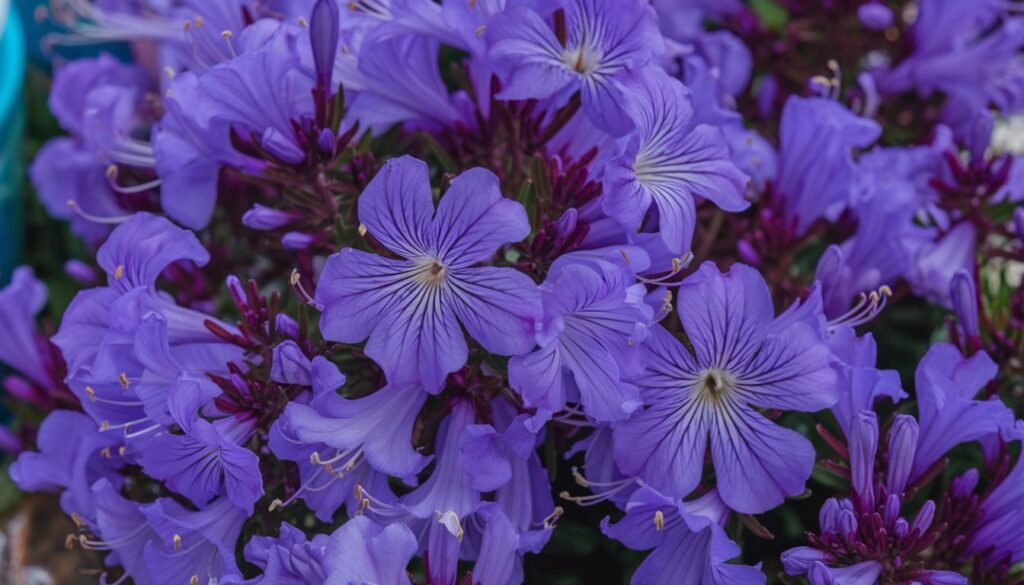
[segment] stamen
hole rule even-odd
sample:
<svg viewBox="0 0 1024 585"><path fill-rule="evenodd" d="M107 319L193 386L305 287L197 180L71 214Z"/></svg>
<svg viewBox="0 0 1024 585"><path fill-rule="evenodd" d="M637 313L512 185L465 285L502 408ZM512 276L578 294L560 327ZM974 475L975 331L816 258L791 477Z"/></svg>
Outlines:
<svg viewBox="0 0 1024 585"><path fill-rule="evenodd" d="M585 507L600 503L609 499L619 492L635 484L635 480L630 478L614 482L604 482L600 483L587 480L588 486L592 487L615 486L602 492L599 492L584 496L573 496L567 491L562 491L558 496L565 500L574 502L578 505Z"/></svg>
<svg viewBox="0 0 1024 585"><path fill-rule="evenodd" d="M688 267L694 258L693 251L689 251L677 258L673 258L671 262L671 269L669 273L663 276L656 278L649 278L639 275L636 277L639 282L656 286L678 286L681 282L669 280ZM624 252L622 252L624 257L626 257Z"/></svg>
<svg viewBox="0 0 1024 585"><path fill-rule="evenodd" d="M660 531L664 529L664 516L663 511L659 510L655 512L654 518L654 522L656 530Z"/></svg>
<svg viewBox="0 0 1024 585"><path fill-rule="evenodd" d="M545 529L550 529L554 527L559 519L564 513L564 509L560 506L556 506L550 515L544 518L542 524Z"/></svg>
<svg viewBox="0 0 1024 585"><path fill-rule="evenodd" d="M229 30L225 30L221 32L221 36L225 41L233 58L238 56L237 55L231 41L232 32Z"/></svg>
<svg viewBox="0 0 1024 585"><path fill-rule="evenodd" d="M872 320L879 315L886 306L888 300L892 295L892 290L887 285L883 285L877 291L873 291L868 294L860 293L857 302L848 312L835 319L831 320L827 323L827 328L830 332L844 325L855 327L862 325Z"/></svg>
<svg viewBox="0 0 1024 585"><path fill-rule="evenodd" d="M130 382L125 372L121 372L118 376L118 380L124 390L126 390L129 388ZM119 273L122 275L124 270L123 265L119 265L115 273L114 279L116 280L120 278Z"/></svg>
<svg viewBox="0 0 1024 585"><path fill-rule="evenodd" d="M181 549L182 539L180 535L174 533L173 538L173 544L175 551L179 551Z"/></svg>
<svg viewBox="0 0 1024 585"><path fill-rule="evenodd" d="M67 205L74 213L87 220L95 223L111 225L115 225L123 223L130 219L131 215L122 216L102 217L91 214L81 209L75 200L68 200Z"/></svg>
<svg viewBox="0 0 1024 585"><path fill-rule="evenodd" d="M453 511L443 512L436 510L436 521L444 526L452 535L456 536L459 542L461 542L464 536L464 530L457 514Z"/></svg>
<svg viewBox="0 0 1024 585"><path fill-rule="evenodd" d="M134 194L150 190L160 186L163 182L159 178L148 182L128 187L122 186L117 182L118 172L118 167L115 163L108 166L106 173L107 181L112 190L122 194Z"/></svg>
<svg viewBox="0 0 1024 585"><path fill-rule="evenodd" d="M314 298L304 287L301 282L301 274L294 268L289 280L296 293L302 301L320 311L324 308L322 304L318 303Z"/></svg>

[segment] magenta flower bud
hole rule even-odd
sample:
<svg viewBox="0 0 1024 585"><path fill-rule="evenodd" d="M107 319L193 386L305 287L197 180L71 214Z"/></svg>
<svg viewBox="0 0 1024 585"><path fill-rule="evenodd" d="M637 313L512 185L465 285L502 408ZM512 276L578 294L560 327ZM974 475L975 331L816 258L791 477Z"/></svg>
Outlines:
<svg viewBox="0 0 1024 585"><path fill-rule="evenodd" d="M931 526L935 512L935 503L931 500L927 500L915 516L911 529L918 531L919 535L925 533Z"/></svg>
<svg viewBox="0 0 1024 585"><path fill-rule="evenodd" d="M311 234L293 231L287 233L282 236L281 242L284 248L294 251L301 251L309 248L316 243L316 237Z"/></svg>
<svg viewBox="0 0 1024 585"><path fill-rule="evenodd" d="M755 266L761 264L761 258L751 244L747 240L740 239L737 243L737 249L742 261Z"/></svg>
<svg viewBox="0 0 1024 585"><path fill-rule="evenodd" d="M269 128L264 133L261 140L261 146L268 152L282 161L292 164L296 164L302 161L305 157L304 151L296 145L294 141L290 139L280 132L273 128Z"/></svg>
<svg viewBox="0 0 1024 585"><path fill-rule="evenodd" d="M883 30L891 26L894 20L894 16L892 10L883 4L876 2L872 2L861 5L858 10L858 17L861 22L868 30L877 31Z"/></svg>
<svg viewBox="0 0 1024 585"><path fill-rule="evenodd" d="M12 375L4 378L3 383L4 389L13 397L20 401L27 402L34 404L40 404L40 396L38 391L26 380L19 376Z"/></svg>
<svg viewBox="0 0 1024 585"><path fill-rule="evenodd" d="M337 140L333 132L328 128L324 128L319 133L317 142L320 153L326 157L331 157L335 154L336 142Z"/></svg>
<svg viewBox="0 0 1024 585"><path fill-rule="evenodd" d="M298 214L275 209L258 204L254 204L252 208L245 212L242 218L242 222L245 226L255 230L272 230L280 228L297 219L298 219Z"/></svg>
<svg viewBox="0 0 1024 585"><path fill-rule="evenodd" d="M863 510L870 510L874 508L874 466L878 443L878 429L877 418L874 412L868 411L860 411L854 418L851 425L849 443L852 489L859 498Z"/></svg>
<svg viewBox="0 0 1024 585"><path fill-rule="evenodd" d="M276 331L284 337L292 339L298 339L300 331L298 324L289 316L283 313L277 313L275 320L275 325Z"/></svg>
<svg viewBox="0 0 1024 585"><path fill-rule="evenodd" d="M903 493L912 471L916 450L919 428L917 422L911 415L897 415L889 432L888 461L886 488L888 493L898 495Z"/></svg>
<svg viewBox="0 0 1024 585"><path fill-rule="evenodd" d="M951 483L951 491L953 496L957 498L965 498L969 496L974 492L979 480L979 473L977 469L971 469L955 478Z"/></svg>
<svg viewBox="0 0 1024 585"><path fill-rule="evenodd" d="M1019 207L1014 211L1013 218L1014 225L1017 233L1018 238L1022 241L1024 241L1024 207Z"/></svg>
<svg viewBox="0 0 1024 585"><path fill-rule="evenodd" d="M87 264L81 261L72 259L65 262L64 267L65 273L73 280L79 284L87 286L95 285L98 281L98 277L95 270Z"/></svg>

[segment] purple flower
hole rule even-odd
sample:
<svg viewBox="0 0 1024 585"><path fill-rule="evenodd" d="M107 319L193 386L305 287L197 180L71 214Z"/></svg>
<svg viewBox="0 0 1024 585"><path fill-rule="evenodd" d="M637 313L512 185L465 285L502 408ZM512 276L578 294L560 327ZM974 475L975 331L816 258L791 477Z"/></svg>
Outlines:
<svg viewBox="0 0 1024 585"><path fill-rule="evenodd" d="M468 349L459 324L489 352L507 355L527 352L533 347L534 324L541 318L540 297L534 282L514 269L475 266L491 257L502 244L519 241L530 232L523 206L502 197L496 176L483 169L471 169L453 180L434 213L426 164L408 156L386 163L359 198L359 218L371 236L402 259L393 259L347 248L329 258L317 286L316 300L325 306L321 326L325 338L353 344L369 337L365 353L382 366L391 385L421 384L430 393L440 389L446 375L465 365Z"/></svg>
<svg viewBox="0 0 1024 585"><path fill-rule="evenodd" d="M784 219L795 224L796 235L801 235L821 217L833 222L849 203L855 166L852 156L852 149L867 147L879 137L882 129L876 122L859 117L838 103L829 99L790 97L784 106L780 126L779 170L773 188L784 202Z"/></svg>
<svg viewBox="0 0 1024 585"><path fill-rule="evenodd" d="M843 432L849 436L849 429L854 419L860 411L873 409L876 399L884 397L895 403L907 396L902 389L898 373L891 370L880 370L876 368L877 356L877 346L870 332L858 338L853 327L846 325L833 328L828 338L829 348L838 360L839 383L841 388L838 400L831 410Z"/></svg>
<svg viewBox="0 0 1024 585"><path fill-rule="evenodd" d="M158 543L159 536L148 523L141 509L142 504L124 498L108 479L99 479L91 487L96 506L96 530L100 541L82 543L101 549L109 549L112 554L108 556L108 564L115 559L119 563L138 585L149 585L160 582L150 577L149 571L145 558L145 553L148 542Z"/></svg>
<svg viewBox="0 0 1024 585"><path fill-rule="evenodd" d="M625 507L625 516L615 524L610 524L608 517L602 521L602 532L631 548L639 550L655 549L640 565L630 581L634 585L751 585L765 582L766 578L759 568L729 563L730 559L740 556L740 548L729 539L722 527L729 512L713 490L693 501L684 502L666 497L650 487L644 486L634 493Z"/></svg>
<svg viewBox="0 0 1024 585"><path fill-rule="evenodd" d="M195 512L187 510L170 498L162 498L141 508L143 513L158 539L147 543L144 550L145 562L150 575L165 583L188 583L192 582L213 585L227 577L239 575L235 554L236 544L243 525L249 516L225 498L216 500L203 510Z"/></svg>
<svg viewBox="0 0 1024 585"><path fill-rule="evenodd" d="M737 212L750 206L743 196L748 178L730 160L728 146L720 130L711 126L694 123L691 97L685 87L659 69L652 68L629 77L623 84L628 94L624 108L636 126L620 156L610 162L605 175L604 211L621 222L631 233L639 227L652 202L657 206L658 225L662 240L671 252L680 254L690 248L696 221L696 196L707 198L726 211Z"/></svg>
<svg viewBox="0 0 1024 585"><path fill-rule="evenodd" d="M563 9L547 20L539 13L520 5L511 8L489 26L486 33L489 43L488 58L493 67L502 74L503 85L499 99L543 99L565 93L580 92L583 112L599 127L614 135L623 135L633 127L623 108L625 93L618 78L622 73L637 70L648 64L664 50L654 11L646 0L568 0Z"/></svg>
<svg viewBox="0 0 1024 585"><path fill-rule="evenodd" d="M329 537L320 533L308 541L304 532L283 521L280 526L280 535L276 538L265 536L254 536L245 545L245 559L261 569L262 574L251 585L304 585L323 584L326 579L325 555Z"/></svg>
<svg viewBox="0 0 1024 585"><path fill-rule="evenodd" d="M509 382L523 397L525 404L538 409L537 417L529 423L534 427L565 407L567 400L577 397L588 415L599 421L622 420L640 406L638 391L627 379L639 370L639 345L646 335L646 329L654 313L643 301L645 290L643 285L635 285L631 272L609 262L567 263L541 287L546 329L538 335L541 348L531 354L513 357L509 363Z"/></svg>
<svg viewBox="0 0 1024 585"><path fill-rule="evenodd" d="M754 407L815 412L836 403L836 375L829 364L832 355L815 330L803 322L784 318L774 321L771 295L758 271L738 263L724 275L709 261L680 285L678 304L680 318L694 353L661 327L654 329L648 343L652 359L637 381L646 408L614 427L616 461L624 473L637 476L666 495L683 498L698 485L709 441L720 494L729 507L744 513L758 513L780 504L786 496L800 494L815 462L813 446L800 434L776 425L757 412Z"/></svg>
<svg viewBox="0 0 1024 585"><path fill-rule="evenodd" d="M48 390L59 384L61 380L54 380L54 366L51 362L48 342L38 329L35 319L46 303L47 295L46 286L35 277L31 268L26 266L20 266L13 271L10 284L0 290L0 327L5 332L0 344L0 362L15 370L43 389Z"/></svg>
<svg viewBox="0 0 1024 585"><path fill-rule="evenodd" d="M350 585L354 583L372 583L376 585L410 585L406 567L417 549L416 540L411 531L401 524L379 525L364 516L354 516L330 536L324 552L324 565L328 576L323 585Z"/></svg>
<svg viewBox="0 0 1024 585"><path fill-rule="evenodd" d="M49 414L40 427L37 439L38 452L23 452L10 468L10 478L24 491L38 491L61 492L61 506L67 514L76 516L92 524L95 519L96 508L93 493L90 488L97 480L106 479L115 485L120 485L122 478L115 470L121 465L120 459L114 459L110 449L116 450L119 439L116 435L100 432L94 422L80 412L57 410Z"/></svg>
<svg viewBox="0 0 1024 585"><path fill-rule="evenodd" d="M1001 564L1012 567L1024 560L1024 545L1019 537L1019 527L1024 519L1024 457L1019 457L1009 474L984 497L971 528L971 535L964 556L981 555L986 567ZM1006 433L1008 439L1019 443L1024 437L1024 421L1018 420L1013 428Z"/></svg>
<svg viewBox="0 0 1024 585"><path fill-rule="evenodd" d="M974 400L975 396L981 388L996 376L997 366L986 353L980 352L966 359L955 346L939 343L933 345L918 365L915 375L919 413L920 432L912 476L918 478L936 461L955 446L1011 427L1013 423L1013 412L1000 400Z"/></svg>

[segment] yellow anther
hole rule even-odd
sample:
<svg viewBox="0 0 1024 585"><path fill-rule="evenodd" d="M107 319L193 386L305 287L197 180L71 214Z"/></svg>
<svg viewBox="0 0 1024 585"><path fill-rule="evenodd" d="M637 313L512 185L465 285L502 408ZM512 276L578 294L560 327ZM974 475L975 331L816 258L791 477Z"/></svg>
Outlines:
<svg viewBox="0 0 1024 585"><path fill-rule="evenodd" d="M486 25L480 24L475 30L475 37L477 38L481 38L482 34L484 33L486 29Z"/></svg>
<svg viewBox="0 0 1024 585"><path fill-rule="evenodd" d="M360 237L365 237L365 234L366 236L368 230L364 224L360 223L357 230Z"/></svg>
<svg viewBox="0 0 1024 585"><path fill-rule="evenodd" d="M118 380L123 389L126 390L128 389L130 384L129 380L127 376L123 371L118 376ZM115 273L115 278L117 278L117 273Z"/></svg>
<svg viewBox="0 0 1024 585"><path fill-rule="evenodd" d="M279 499L274 499L269 506L268 509L269 512L273 512L277 509L283 507L283 502Z"/></svg>
<svg viewBox="0 0 1024 585"><path fill-rule="evenodd" d="M663 530L664 526L664 516L663 511L659 510L655 512L654 519L654 523L657 530Z"/></svg>
<svg viewBox="0 0 1024 585"><path fill-rule="evenodd" d="M116 178L118 174L118 168L116 164L110 164L107 168L105 172L107 178L112 179Z"/></svg>
<svg viewBox="0 0 1024 585"><path fill-rule="evenodd" d="M113 276L115 280L120 280L124 275L125 269L124 265L118 265L115 269Z"/></svg>
<svg viewBox="0 0 1024 585"><path fill-rule="evenodd" d="M177 551L181 549L182 541L182 539L180 535L176 534L174 535L173 536L173 543L175 551Z"/></svg>
<svg viewBox="0 0 1024 585"><path fill-rule="evenodd" d="M94 389L90 386L85 386L85 390L91 402L95 402L96 398Z"/></svg>

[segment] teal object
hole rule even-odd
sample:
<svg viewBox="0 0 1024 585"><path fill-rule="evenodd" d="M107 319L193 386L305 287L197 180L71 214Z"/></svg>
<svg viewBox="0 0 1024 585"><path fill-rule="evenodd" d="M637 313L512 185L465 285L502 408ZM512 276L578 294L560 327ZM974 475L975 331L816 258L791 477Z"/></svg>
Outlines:
<svg viewBox="0 0 1024 585"><path fill-rule="evenodd" d="M42 50L42 41L48 35L68 32L63 26L56 24L50 17L36 18L37 14L48 15L49 0L13 0L13 3L23 17L22 24L25 43L26 58L35 67L49 72L51 66L51 58L74 59L97 56L101 53L109 53L123 61L130 61L130 52L126 43L102 43L66 46L54 46L48 54ZM1 5L10 0L0 0Z"/></svg>
<svg viewBox="0 0 1024 585"><path fill-rule="evenodd" d="M0 0L0 12L10 11L0 16L0 43L0 282L7 282L20 254L21 232L22 228L21 191L24 174L21 149L22 137L24 129L25 107L23 88L26 61L23 31L17 10L5 0Z"/></svg>

